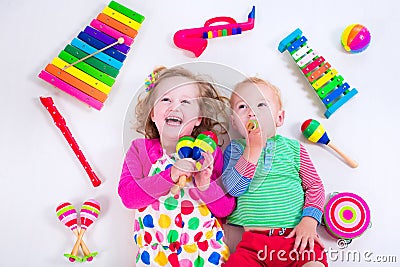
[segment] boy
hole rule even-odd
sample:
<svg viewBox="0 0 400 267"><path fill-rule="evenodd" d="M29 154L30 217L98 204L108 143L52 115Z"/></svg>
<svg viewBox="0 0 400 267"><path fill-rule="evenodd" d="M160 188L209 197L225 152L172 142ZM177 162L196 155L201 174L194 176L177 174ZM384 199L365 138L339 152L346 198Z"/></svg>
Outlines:
<svg viewBox="0 0 400 267"><path fill-rule="evenodd" d="M322 182L313 165L306 150L298 141L289 139L276 134L276 128L283 125L285 116L279 91L275 86L261 79L252 77L238 84L235 88L230 100L232 111L232 122L233 126L243 138L238 140L234 140L229 144L224 153L224 170L222 178L224 184L229 193L237 198L237 208L228 218L228 223L244 227L245 232L235 251L224 266L305 266L328 266L323 244L316 233L316 226L321 222L325 194ZM249 131L245 125L250 121L256 121L257 128Z"/></svg>

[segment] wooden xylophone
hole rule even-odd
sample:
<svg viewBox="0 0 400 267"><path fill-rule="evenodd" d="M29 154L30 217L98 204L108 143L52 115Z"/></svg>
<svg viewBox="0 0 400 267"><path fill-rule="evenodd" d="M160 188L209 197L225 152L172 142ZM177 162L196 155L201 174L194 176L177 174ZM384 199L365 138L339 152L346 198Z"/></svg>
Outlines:
<svg viewBox="0 0 400 267"><path fill-rule="evenodd" d="M288 51L302 72L307 78L310 83L327 109L324 115L328 118L338 109L359 92L354 88L350 90L350 85L346 82L344 82L344 78L338 74L337 70L331 67L330 63L325 61L324 57L318 55L318 53L307 44L307 38L302 35L301 29L297 29L280 42L278 49L282 54L286 49Z"/></svg>
<svg viewBox="0 0 400 267"><path fill-rule="evenodd" d="M41 71L39 77L54 86L75 97L81 101L98 110L102 108L104 104L127 55L145 17L114 1L111 1L96 18L92 20L90 24L73 39L56 58Z"/></svg>

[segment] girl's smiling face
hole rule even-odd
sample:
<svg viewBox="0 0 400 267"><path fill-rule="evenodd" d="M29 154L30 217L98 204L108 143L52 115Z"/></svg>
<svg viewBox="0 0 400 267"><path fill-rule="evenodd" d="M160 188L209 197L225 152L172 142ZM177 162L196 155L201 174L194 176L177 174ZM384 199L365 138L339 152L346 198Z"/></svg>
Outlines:
<svg viewBox="0 0 400 267"><path fill-rule="evenodd" d="M152 121L156 124L161 140L169 140L177 142L180 137L186 135L191 135L195 126L199 126L201 122L201 115L199 103L200 91L198 84L186 78L180 77L171 77L162 81L155 89L156 96L154 106L150 114Z"/></svg>

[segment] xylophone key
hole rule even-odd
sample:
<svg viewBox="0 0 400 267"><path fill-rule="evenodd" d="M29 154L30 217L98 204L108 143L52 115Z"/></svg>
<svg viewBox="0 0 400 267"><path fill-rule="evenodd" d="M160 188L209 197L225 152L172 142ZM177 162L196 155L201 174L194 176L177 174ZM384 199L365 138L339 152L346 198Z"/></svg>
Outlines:
<svg viewBox="0 0 400 267"><path fill-rule="evenodd" d="M124 39L124 44L128 45L128 46L132 45L134 39L118 31L107 25L96 19L94 19L90 24L90 26L116 39L123 37Z"/></svg>
<svg viewBox="0 0 400 267"><path fill-rule="evenodd" d="M104 93L92 87L78 79L68 73L57 67L52 64L48 64L45 69L47 72L53 75L74 87L77 88L88 95L104 103L107 98L107 94Z"/></svg>
<svg viewBox="0 0 400 267"><path fill-rule="evenodd" d="M289 53L293 53L293 51L295 51L300 47L307 42L307 38L303 36L302 37L293 42L287 49L289 52Z"/></svg>
<svg viewBox="0 0 400 267"><path fill-rule="evenodd" d="M327 61L325 64L318 69L311 73L310 77L309 75L308 78L309 82L311 83L313 82L326 72L331 66Z"/></svg>
<svg viewBox="0 0 400 267"><path fill-rule="evenodd" d="M107 45L109 45L114 43L118 40L106 34L91 27L87 26L84 31L86 33L99 40ZM130 47L124 44L118 44L112 47L114 48L125 54L129 53Z"/></svg>
<svg viewBox="0 0 400 267"><path fill-rule="evenodd" d="M338 72L334 69L332 69L332 70L323 76L311 85L316 89L316 90L320 88L331 80Z"/></svg>
<svg viewBox="0 0 400 267"><path fill-rule="evenodd" d="M321 56L320 56L311 63L309 65L305 66L306 67L302 69L303 74L306 75L317 67L325 61L325 59Z"/></svg>
<svg viewBox="0 0 400 267"><path fill-rule="evenodd" d="M293 59L296 61L300 58L306 55L311 49L309 45L306 45L302 47L294 53L292 55Z"/></svg>
<svg viewBox="0 0 400 267"><path fill-rule="evenodd" d="M80 34L79 32L78 38L84 42L85 42L91 46L99 50L102 49L107 46L106 44L91 36L86 33L82 32ZM122 62L126 59L126 55L120 52L114 48L112 47L111 47L107 49L102 52L108 55L121 62Z"/></svg>
<svg viewBox="0 0 400 267"><path fill-rule="evenodd" d="M351 87L347 84L349 83L345 83L343 84L328 95L323 99L322 100L325 105L329 107L331 105L332 101L336 99L336 98L342 94Z"/></svg>
<svg viewBox="0 0 400 267"><path fill-rule="evenodd" d="M302 59L297 62L297 65L301 68L303 67L311 61L313 61L315 57L319 56L318 55L316 51L312 51L312 52L303 57Z"/></svg>
<svg viewBox="0 0 400 267"><path fill-rule="evenodd" d="M95 57L107 64L114 67L115 68L119 69L122 67L122 63L119 61L113 58L102 52L101 52L93 56ZM93 47L82 41L76 38L74 38L70 44L76 47L89 54L95 53L98 50Z"/></svg>
<svg viewBox="0 0 400 267"><path fill-rule="evenodd" d="M138 32L134 29L128 26L127 26L120 22L114 19L103 13L101 13L97 16L97 20L98 20L119 31L133 38L135 38Z"/></svg>
<svg viewBox="0 0 400 267"><path fill-rule="evenodd" d="M320 88L317 92L318 95L320 99L321 99L325 98L327 94L328 94L338 86L340 86L342 83L344 79L341 75L334 77L328 84Z"/></svg>
<svg viewBox="0 0 400 267"><path fill-rule="evenodd" d="M102 12L103 13L120 22L132 28L137 31L140 29L141 25L141 24L134 20L116 11L109 7L105 7Z"/></svg>
<svg viewBox="0 0 400 267"><path fill-rule="evenodd" d="M144 21L145 17L142 15L133 11L130 9L112 0L108 6L112 9L115 10L120 13L134 20L139 23L141 23Z"/></svg>
<svg viewBox="0 0 400 267"><path fill-rule="evenodd" d="M103 83L84 72L73 66L66 68L65 71L73 76L89 85L106 94L107 94L111 91L111 87ZM59 58L54 58L51 64L63 70L66 66L70 65L68 63Z"/></svg>
<svg viewBox="0 0 400 267"><path fill-rule="evenodd" d="M86 94L80 90L63 81L55 76L43 70L39 75L40 78L56 87L74 97L81 101L98 110L99 110L103 107L103 103L100 101Z"/></svg>
<svg viewBox="0 0 400 267"><path fill-rule="evenodd" d="M115 81L115 79L102 72L88 64L84 62L81 62L77 64L76 63L75 67L81 70L90 75L98 80L102 81L104 83L109 86L113 85ZM70 64L75 62L79 60L79 59L75 57L63 50L58 56L61 59Z"/></svg>

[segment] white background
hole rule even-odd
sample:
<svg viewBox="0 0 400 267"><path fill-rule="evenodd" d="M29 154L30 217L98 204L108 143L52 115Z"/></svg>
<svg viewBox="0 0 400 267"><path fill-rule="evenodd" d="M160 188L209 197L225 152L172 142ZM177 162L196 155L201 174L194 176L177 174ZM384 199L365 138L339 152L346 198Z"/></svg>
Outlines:
<svg viewBox="0 0 400 267"><path fill-rule="evenodd" d="M117 187L124 155L123 135L126 112L133 97L147 75L156 64L168 66L201 60L219 63L249 75L258 75L281 87L286 109L286 123L278 132L289 137L299 139L307 148L325 185L326 192L353 192L363 197L369 205L372 213L373 227L353 242L347 250L372 251L372 257L380 255L395 255L400 262L399 233L399 146L398 135L399 125L398 52L399 34L398 1L288 1L284 2L258 1L136 1L120 0L119 2L146 16L144 23L102 111L98 112L37 78L38 73L107 5L109 1L47 0L26 1L18 0L1 0L1 76L0 187L1 205L0 236L0 266L72 266L62 254L70 251L75 241L73 234L56 219L55 208L60 202L71 201L78 210L85 200L94 197L101 203L102 212L98 220L88 230L84 238L89 249L100 252L91 266L134 266L134 257L132 235L132 220L133 212L124 208L117 194ZM287 53L281 54L277 49L279 41L297 27L301 28L314 48L329 61L359 94L341 108L329 120L323 117L323 105ZM172 36L178 29L200 27L209 17L230 16L240 22L246 21L252 5L256 6L256 28L241 35L209 40L208 47L200 58L194 58L190 53L174 47ZM40 102L38 96L52 96L88 160L104 184L97 188L92 187L85 172ZM323 124L333 143L360 163L358 169L352 169L343 163L329 148L310 143L302 137L299 129L302 122L312 117ZM366 24L372 34L371 46L364 53L352 55L345 52L340 43L341 32L350 23ZM346 262L340 258L330 266L376 266L379 264ZM337 249L335 241L326 234L324 229L318 229L328 248ZM386 263L382 266L398 266L399 263Z"/></svg>

